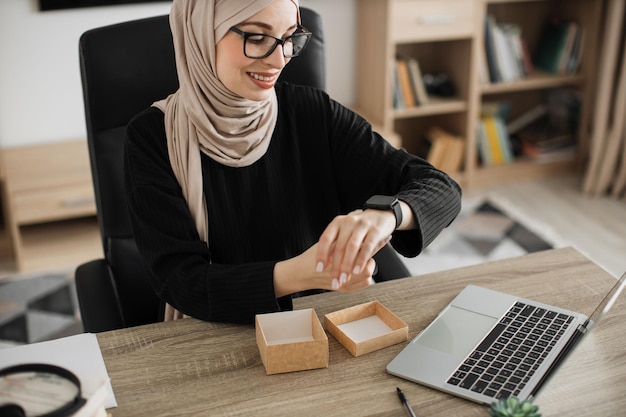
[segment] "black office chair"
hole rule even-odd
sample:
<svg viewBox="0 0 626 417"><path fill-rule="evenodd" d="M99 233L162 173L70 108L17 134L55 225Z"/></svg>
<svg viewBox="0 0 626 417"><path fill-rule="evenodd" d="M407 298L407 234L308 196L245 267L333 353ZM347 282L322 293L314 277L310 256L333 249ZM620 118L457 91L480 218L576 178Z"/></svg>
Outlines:
<svg viewBox="0 0 626 417"><path fill-rule="evenodd" d="M147 278L147 273L135 243L126 206L123 175L123 155L127 124L133 116L176 90L178 86L172 37L167 16L158 16L89 30L82 35L79 42L80 66L86 117L88 145L104 259L94 260L79 266L75 274L77 292L84 331L97 332L162 321L162 304L153 291ZM309 85L325 89L325 68L323 30L320 15L308 9L301 8L302 23L315 34L304 53L291 61L280 77L293 83ZM377 280L386 280L411 275L390 246L377 254L379 269Z"/></svg>

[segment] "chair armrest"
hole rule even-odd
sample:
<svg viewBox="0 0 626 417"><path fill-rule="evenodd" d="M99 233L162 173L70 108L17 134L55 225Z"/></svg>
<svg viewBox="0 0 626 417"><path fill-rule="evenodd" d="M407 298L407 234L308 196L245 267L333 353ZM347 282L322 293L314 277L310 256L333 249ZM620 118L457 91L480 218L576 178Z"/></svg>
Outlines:
<svg viewBox="0 0 626 417"><path fill-rule="evenodd" d="M377 264L377 271L373 278L377 282L387 281L411 276L410 272L395 250L388 244L373 256Z"/></svg>
<svg viewBox="0 0 626 417"><path fill-rule="evenodd" d="M85 332L93 333L117 329L125 327L125 322L123 316L116 286L111 269L107 262L103 259L99 259L80 265L75 272L75 282L81 317Z"/></svg>

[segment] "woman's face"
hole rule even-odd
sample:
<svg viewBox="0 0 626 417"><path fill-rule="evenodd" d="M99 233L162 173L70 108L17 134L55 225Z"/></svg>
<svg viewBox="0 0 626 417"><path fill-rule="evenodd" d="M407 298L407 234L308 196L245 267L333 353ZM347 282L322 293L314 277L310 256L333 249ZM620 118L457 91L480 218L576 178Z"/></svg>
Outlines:
<svg viewBox="0 0 626 417"><path fill-rule="evenodd" d="M216 44L216 57L217 75L221 82L232 92L247 99L255 101L261 101L268 98L282 70L290 59L283 56L283 51L280 44L267 58L255 59L247 58L243 51L243 36L229 30L226 35ZM268 34L282 39L292 34L297 29L297 13L295 4L290 0L275 0L272 4L242 23L237 25L240 30L247 32Z"/></svg>

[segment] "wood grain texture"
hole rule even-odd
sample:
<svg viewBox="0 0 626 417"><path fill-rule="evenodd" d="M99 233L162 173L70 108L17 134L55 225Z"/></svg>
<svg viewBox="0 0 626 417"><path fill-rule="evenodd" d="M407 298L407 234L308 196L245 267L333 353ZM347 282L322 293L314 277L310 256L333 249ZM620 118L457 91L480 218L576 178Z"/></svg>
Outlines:
<svg viewBox="0 0 626 417"><path fill-rule="evenodd" d="M232 416L395 416L404 415L395 391L400 386L419 415L444 415L487 416L485 407L388 375L384 367L406 345L402 343L355 358L331 336L329 340L329 368L267 376L256 345L254 326L208 323L193 318L97 334L119 407L111 410L114 417L219 415ZM573 248L563 248L505 260L378 284L360 292L350 294L330 293L297 299L294 308L314 308L321 320L325 314L365 302L378 300L409 325L409 338L413 337L435 318L438 312L467 284L477 284L589 314L616 280ZM578 348L536 401L545 415L575 415L579 416L618 415L624 407L624 398L617 393L626 385L626 353L623 349L626 309L624 302L620 299L610 314Z"/></svg>

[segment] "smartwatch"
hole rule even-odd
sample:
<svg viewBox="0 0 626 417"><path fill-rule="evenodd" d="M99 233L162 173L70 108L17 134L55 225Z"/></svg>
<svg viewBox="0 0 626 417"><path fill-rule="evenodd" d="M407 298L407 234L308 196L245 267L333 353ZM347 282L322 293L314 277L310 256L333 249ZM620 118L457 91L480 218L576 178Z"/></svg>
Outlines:
<svg viewBox="0 0 626 417"><path fill-rule="evenodd" d="M397 229L402 222L403 217L401 208L399 200L395 197L391 196L378 195L374 195L367 200L364 205L364 209L370 209L390 211L394 213L396 220L396 224L395 228Z"/></svg>

